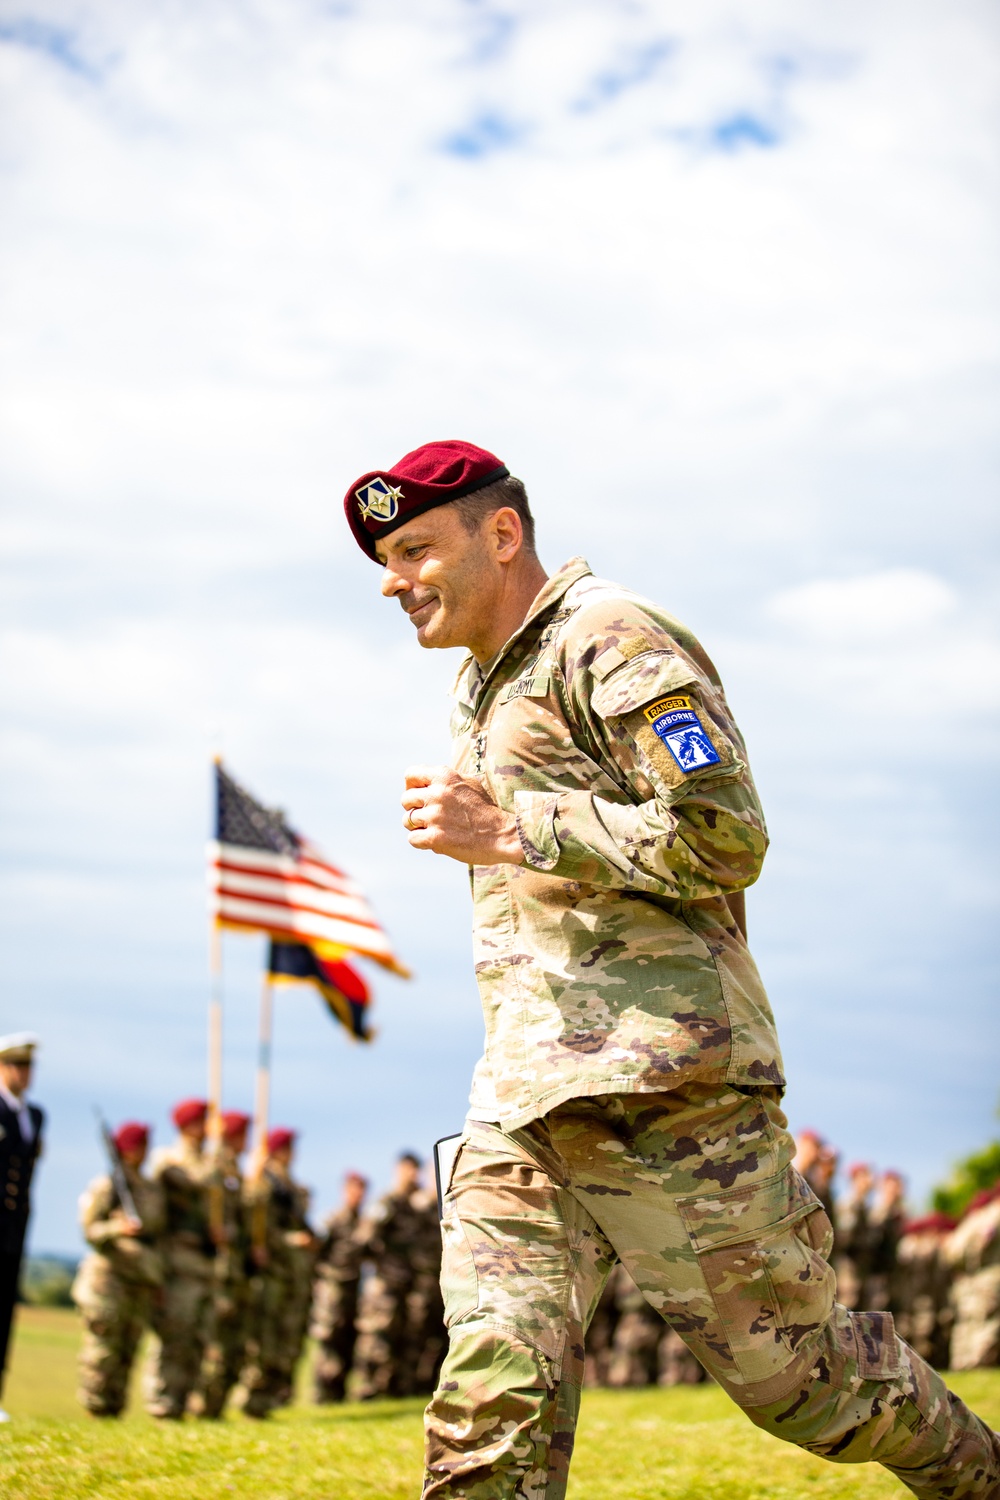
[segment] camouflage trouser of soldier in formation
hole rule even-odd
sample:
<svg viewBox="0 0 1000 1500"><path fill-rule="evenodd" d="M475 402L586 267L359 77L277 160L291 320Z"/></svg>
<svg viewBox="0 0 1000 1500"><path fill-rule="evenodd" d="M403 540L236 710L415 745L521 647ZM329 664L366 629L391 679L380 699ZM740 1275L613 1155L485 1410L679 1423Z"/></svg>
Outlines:
<svg viewBox="0 0 1000 1500"><path fill-rule="evenodd" d="M153 1308L152 1325L158 1341L151 1353L145 1376L147 1412L160 1418L181 1419L184 1415L189 1397L197 1385L212 1314L213 1284L209 1278L168 1273L161 1302Z"/></svg>
<svg viewBox="0 0 1000 1500"><path fill-rule="evenodd" d="M84 1329L78 1361L78 1398L84 1409L96 1416L118 1416L124 1408L129 1376L143 1332L148 1323L153 1292L151 1288L108 1278L101 1290L79 1299Z"/></svg>
<svg viewBox="0 0 1000 1500"><path fill-rule="evenodd" d="M229 1393L238 1382L245 1358L248 1308L248 1289L246 1280L233 1278L222 1283L214 1292L210 1335L205 1349L198 1389L198 1414L204 1418L216 1419L222 1416Z"/></svg>
<svg viewBox="0 0 1000 1500"><path fill-rule="evenodd" d="M829 1221L810 1189L790 1165L794 1148L774 1092L691 1084L674 1092L573 1099L524 1129L506 1134L488 1125L470 1124L454 1168L445 1208L442 1282L451 1344L426 1416L428 1462L424 1495L440 1500L557 1500L564 1495L579 1405L585 1327L617 1256L642 1290L754 1424L817 1455L842 1463L880 1461L918 1496L955 1500L997 1495L1000 1484L1000 1443L895 1333L888 1313L850 1313L836 1305Z"/></svg>
<svg viewBox="0 0 1000 1500"><path fill-rule="evenodd" d="M407 1373L405 1369L408 1284L398 1284L376 1272L368 1280L363 1291L357 1325L356 1368L358 1372L357 1399L364 1400L389 1396L401 1396L407 1394Z"/></svg>
<svg viewBox="0 0 1000 1500"><path fill-rule="evenodd" d="M250 1319L250 1336L247 1343L247 1365L242 1377L247 1394L243 1409L248 1416L267 1417L270 1412L286 1402L291 1388L294 1359L293 1349L294 1327L298 1311L293 1299L291 1277L269 1273L253 1279L251 1292L253 1307Z"/></svg>
<svg viewBox="0 0 1000 1500"><path fill-rule="evenodd" d="M310 1333L317 1343L317 1354L314 1372L314 1396L317 1403L341 1402L345 1399L347 1377L353 1364L356 1335L355 1323L357 1314L359 1282L354 1278L343 1282L324 1279L317 1282Z"/></svg>

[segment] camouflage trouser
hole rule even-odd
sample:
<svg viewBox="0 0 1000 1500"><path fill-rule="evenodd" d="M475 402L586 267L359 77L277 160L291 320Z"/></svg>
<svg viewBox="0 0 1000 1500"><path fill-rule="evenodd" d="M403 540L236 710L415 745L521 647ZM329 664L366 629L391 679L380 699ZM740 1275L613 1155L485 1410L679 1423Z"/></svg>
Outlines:
<svg viewBox="0 0 1000 1500"><path fill-rule="evenodd" d="M407 1373L406 1394L430 1394L434 1389L447 1344L447 1333L444 1323L444 1312L440 1286L440 1270L418 1270L407 1298L407 1321L405 1363Z"/></svg>
<svg viewBox="0 0 1000 1500"><path fill-rule="evenodd" d="M189 1397L196 1387L211 1319L213 1284L209 1278L168 1273L161 1302L154 1308L151 1322L158 1340L152 1349L145 1373L145 1402L147 1411L155 1417L181 1419L184 1415Z"/></svg>
<svg viewBox="0 0 1000 1500"><path fill-rule="evenodd" d="M106 1277L99 1292L79 1299L84 1329L78 1361L78 1400L87 1411L98 1416L118 1416L125 1406L129 1376L142 1335L148 1321L152 1293L150 1288L126 1283L117 1278Z"/></svg>
<svg viewBox="0 0 1000 1500"><path fill-rule="evenodd" d="M253 1280L254 1308L247 1348L247 1366L242 1379L248 1393L243 1410L249 1416L264 1417L285 1401L290 1390L294 1357L293 1342L297 1317L293 1283L289 1276L267 1272Z"/></svg>
<svg viewBox="0 0 1000 1500"><path fill-rule="evenodd" d="M440 1500L555 1500L564 1495L579 1403L584 1330L617 1255L645 1294L756 1425L817 1455L842 1462L880 1461L920 1496L967 1500L1000 1494L1000 1441L948 1391L939 1377L896 1337L889 1313L850 1313L835 1305L829 1222L818 1201L790 1164L794 1148L773 1092L690 1085L670 1093L574 1099L528 1127L506 1135L492 1126L470 1124L454 1167L445 1209L443 1283L450 1343L437 1390L426 1410L427 1456L425 1495Z"/></svg>
<svg viewBox="0 0 1000 1500"><path fill-rule="evenodd" d="M398 1396L408 1393L408 1374L405 1367L407 1333L407 1300L409 1286L400 1286L376 1273L364 1285L358 1319L358 1339L355 1358L359 1377L358 1398L364 1400L382 1396Z"/></svg>
<svg viewBox="0 0 1000 1500"><path fill-rule="evenodd" d="M324 1276L317 1281L310 1332L318 1346L314 1377L314 1398L317 1403L337 1402L345 1400L347 1378L353 1363L356 1336L356 1323L359 1282L355 1279L341 1282Z"/></svg>
<svg viewBox="0 0 1000 1500"><path fill-rule="evenodd" d="M248 1326L248 1290L245 1278L230 1278L214 1288L210 1336L206 1345L198 1387L198 1415L215 1420L222 1415L228 1395L238 1381L245 1360Z"/></svg>

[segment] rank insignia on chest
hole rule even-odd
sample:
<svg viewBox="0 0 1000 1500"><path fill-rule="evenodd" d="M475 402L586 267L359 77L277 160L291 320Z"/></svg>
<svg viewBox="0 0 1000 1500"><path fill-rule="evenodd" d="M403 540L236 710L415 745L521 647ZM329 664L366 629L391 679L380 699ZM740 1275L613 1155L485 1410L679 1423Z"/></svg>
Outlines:
<svg viewBox="0 0 1000 1500"><path fill-rule="evenodd" d="M682 772L689 772L720 762L720 757L691 705L691 700L682 694L659 700L642 711L656 734L667 747Z"/></svg>
<svg viewBox="0 0 1000 1500"><path fill-rule="evenodd" d="M388 522L397 515L402 492L399 487L394 487L381 478L376 478L354 492L359 502L361 521L371 518L381 522Z"/></svg>

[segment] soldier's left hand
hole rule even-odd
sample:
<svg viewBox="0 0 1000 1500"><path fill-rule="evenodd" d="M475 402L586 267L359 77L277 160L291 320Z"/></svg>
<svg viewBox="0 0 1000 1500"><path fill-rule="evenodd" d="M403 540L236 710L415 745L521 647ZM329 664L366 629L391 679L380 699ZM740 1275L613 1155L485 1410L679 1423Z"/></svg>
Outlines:
<svg viewBox="0 0 1000 1500"><path fill-rule="evenodd" d="M400 800L405 811L404 822L411 846L451 857L467 865L520 864L524 862L524 854L514 818L498 807L480 781L464 777L448 767L410 767L405 776L406 790Z"/></svg>

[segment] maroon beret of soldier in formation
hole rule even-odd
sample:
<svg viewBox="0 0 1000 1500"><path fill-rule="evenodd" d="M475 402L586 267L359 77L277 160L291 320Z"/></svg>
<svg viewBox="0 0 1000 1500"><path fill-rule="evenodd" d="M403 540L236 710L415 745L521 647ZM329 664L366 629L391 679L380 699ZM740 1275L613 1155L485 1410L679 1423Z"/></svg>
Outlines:
<svg viewBox="0 0 1000 1500"><path fill-rule="evenodd" d="M472 444L455 439L427 443L407 454L389 468L371 471L352 483L344 499L345 512L355 538L368 556L377 561L375 543L410 520L437 506L463 497L507 477L510 471L496 456Z"/></svg>

